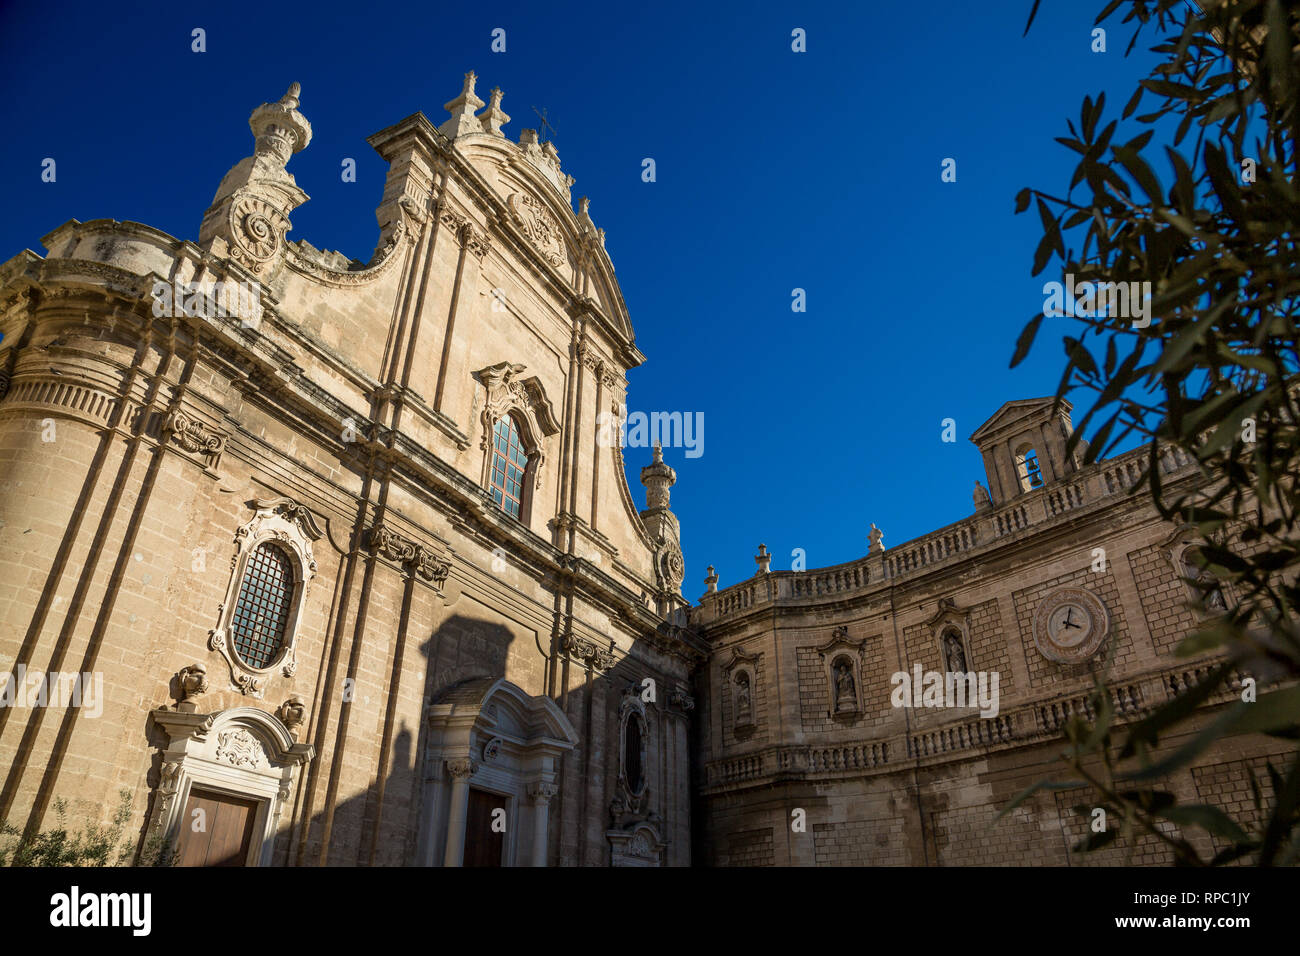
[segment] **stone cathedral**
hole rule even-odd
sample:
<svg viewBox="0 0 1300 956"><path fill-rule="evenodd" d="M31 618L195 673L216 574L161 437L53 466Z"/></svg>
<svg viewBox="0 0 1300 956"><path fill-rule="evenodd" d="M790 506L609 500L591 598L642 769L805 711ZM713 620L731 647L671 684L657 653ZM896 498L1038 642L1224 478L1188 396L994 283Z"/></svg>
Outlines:
<svg viewBox="0 0 1300 956"><path fill-rule="evenodd" d="M0 818L29 831L49 825L55 799L109 810L126 790L137 858L162 845L185 865L602 866L1069 864L1068 846L1082 835L1069 794L1041 795L993 827L999 808L1051 767L1064 721L1084 708L1096 662L1113 657L1115 706L1129 719L1205 673L1207 661L1172 656L1177 639L1232 598L1227 587L1204 589L1186 539L1132 492L1145 450L1086 467L1064 451L1071 421L1047 399L1008 402L973 435L987 469L970 518L888 550L876 530L863 560L810 572L773 571L762 547L753 578L721 589L711 569L699 604L684 599L681 536L669 497L677 476L656 449L643 464L644 508L628 488L620 444L599 441L601 421L627 407L627 371L643 362L604 241L552 144L530 129L507 139L499 89L483 102L471 72L439 127L418 112L368 139L390 167L377 210L378 248L366 263L289 238L292 211L308 199L286 166L312 140L297 86L251 113L252 153L229 169L191 241L133 222L70 220L0 267L0 701ZM1246 773L1280 751L1262 738L1224 742L1170 784L1181 796L1247 813ZM918 669L997 673L998 710L893 706L891 675ZM1187 460L1166 456L1167 482L1196 480ZM1163 863L1160 844L1140 845L1136 862Z"/></svg>

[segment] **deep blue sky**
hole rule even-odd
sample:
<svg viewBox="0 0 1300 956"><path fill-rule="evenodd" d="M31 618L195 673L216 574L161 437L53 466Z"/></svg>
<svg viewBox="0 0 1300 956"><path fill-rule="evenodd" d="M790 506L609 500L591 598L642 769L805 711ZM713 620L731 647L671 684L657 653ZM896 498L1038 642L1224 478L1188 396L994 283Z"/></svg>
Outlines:
<svg viewBox="0 0 1300 956"><path fill-rule="evenodd" d="M861 557L873 520L891 547L968 515L981 458L966 438L1006 400L1052 394L1063 366L1063 318L1047 322L1029 361L1008 371L1016 336L1044 299L1030 262L1041 230L1034 213L1013 217L1014 195L1026 184L1062 194L1073 169L1072 154L1054 142L1087 94L1107 91L1113 116L1151 65L1150 54L1123 55L1130 29L1111 20L1107 54L1090 52L1090 29L1101 0L1046 3L1027 39L1021 35L1032 0L819 6L758 0L718 12L696 3L530 5L410 3L6 4L0 11L0 109L8 135L0 159L0 261L72 218L137 220L191 240L224 172L251 151L248 113L298 80L314 140L288 167L312 199L294 214L292 237L367 260L378 236L374 214L386 170L364 137L420 109L440 124L466 70L478 72L480 96L500 85L511 138L537 124L531 106L548 108L563 165L603 229L646 363L630 373L629 410L703 411L705 454L696 460L668 448L687 564L686 597L699 597L707 563L716 565L724 587L752 574L760 540L774 553L773 569L789 569L792 548L804 548L810 569ZM634 500L645 501L637 476L649 452L627 450ZM340 182L342 158L358 160L358 182ZM40 182L41 160L57 159L58 183ZM941 443L941 419L956 419L959 442ZM207 29L207 53L190 52L192 28ZM507 53L489 52L495 27L507 30ZM807 30L807 53L790 51L794 27ZM943 158L957 159L957 183L942 183ZM795 286L807 290L807 313L790 311ZM644 157L656 159L657 183L640 180Z"/></svg>

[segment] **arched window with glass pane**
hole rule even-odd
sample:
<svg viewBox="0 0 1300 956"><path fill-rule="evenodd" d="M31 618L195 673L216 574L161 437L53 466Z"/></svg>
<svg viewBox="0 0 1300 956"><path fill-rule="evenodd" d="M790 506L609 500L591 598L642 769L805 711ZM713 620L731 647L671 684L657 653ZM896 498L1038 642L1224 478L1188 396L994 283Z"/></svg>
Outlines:
<svg viewBox="0 0 1300 956"><path fill-rule="evenodd" d="M263 669L274 665L282 650L293 604L295 585L292 559L281 547L265 541L253 550L246 564L237 602L230 623L231 642L239 659L252 668Z"/></svg>
<svg viewBox="0 0 1300 956"><path fill-rule="evenodd" d="M495 503L514 517L522 520L525 511L527 486L526 480L529 463L518 425L512 415L506 415L496 421L493 427L492 459L489 482L490 493Z"/></svg>

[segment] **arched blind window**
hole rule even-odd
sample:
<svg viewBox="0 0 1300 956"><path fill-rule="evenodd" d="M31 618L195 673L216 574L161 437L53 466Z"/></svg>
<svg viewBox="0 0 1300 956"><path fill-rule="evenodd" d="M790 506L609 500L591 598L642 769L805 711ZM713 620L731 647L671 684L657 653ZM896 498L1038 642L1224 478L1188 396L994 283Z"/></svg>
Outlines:
<svg viewBox="0 0 1300 956"><path fill-rule="evenodd" d="M493 458L490 481L490 489L493 500L501 507L516 518L521 518L525 474L527 467L527 457L522 446L518 429L512 417L507 415L496 422L494 426Z"/></svg>
<svg viewBox="0 0 1300 956"><path fill-rule="evenodd" d="M241 660L251 667L263 669L272 665L283 646L292 603L294 582L291 559L281 548L269 543L261 543L251 554L246 565L237 603L230 624L233 647Z"/></svg>

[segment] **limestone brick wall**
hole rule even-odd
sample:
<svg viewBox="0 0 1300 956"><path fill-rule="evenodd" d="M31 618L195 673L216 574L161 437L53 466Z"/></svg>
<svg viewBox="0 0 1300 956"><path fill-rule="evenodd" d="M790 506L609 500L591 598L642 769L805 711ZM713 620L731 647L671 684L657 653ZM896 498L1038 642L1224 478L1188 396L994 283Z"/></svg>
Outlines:
<svg viewBox="0 0 1300 956"><path fill-rule="evenodd" d="M861 692L864 710L851 716L835 716L832 712L832 693L825 660L818 652L817 645L797 646L798 688L802 728L805 733L865 732L880 726L891 717L893 708L890 703L889 663L886 658L884 635L876 635L867 639L861 665Z"/></svg>
<svg viewBox="0 0 1300 956"><path fill-rule="evenodd" d="M1153 643L1158 654L1170 656L1179 642L1197 626L1197 619L1188 607L1188 586L1178 576L1166 545L1154 544L1129 553L1127 557L1137 584L1144 616L1147 620Z"/></svg>
<svg viewBox="0 0 1300 956"><path fill-rule="evenodd" d="M731 832L723 841L726 848L719 856L716 865L726 867L753 867L774 865L774 840L773 829L769 827Z"/></svg>
<svg viewBox="0 0 1300 956"><path fill-rule="evenodd" d="M1060 587L1075 587L1086 588L1099 596L1107 606L1111 617L1110 640L1114 647L1114 672L1121 674L1133 667L1138 655L1128 629L1126 610L1112 571L1094 571L1086 564L1077 570L1058 575L1014 591L1013 595L1022 652L1028 663L1030 690L1036 692L1087 679L1091 672L1089 664L1065 665L1050 661L1038 651L1033 638L1032 628L1035 608L1047 594Z"/></svg>

